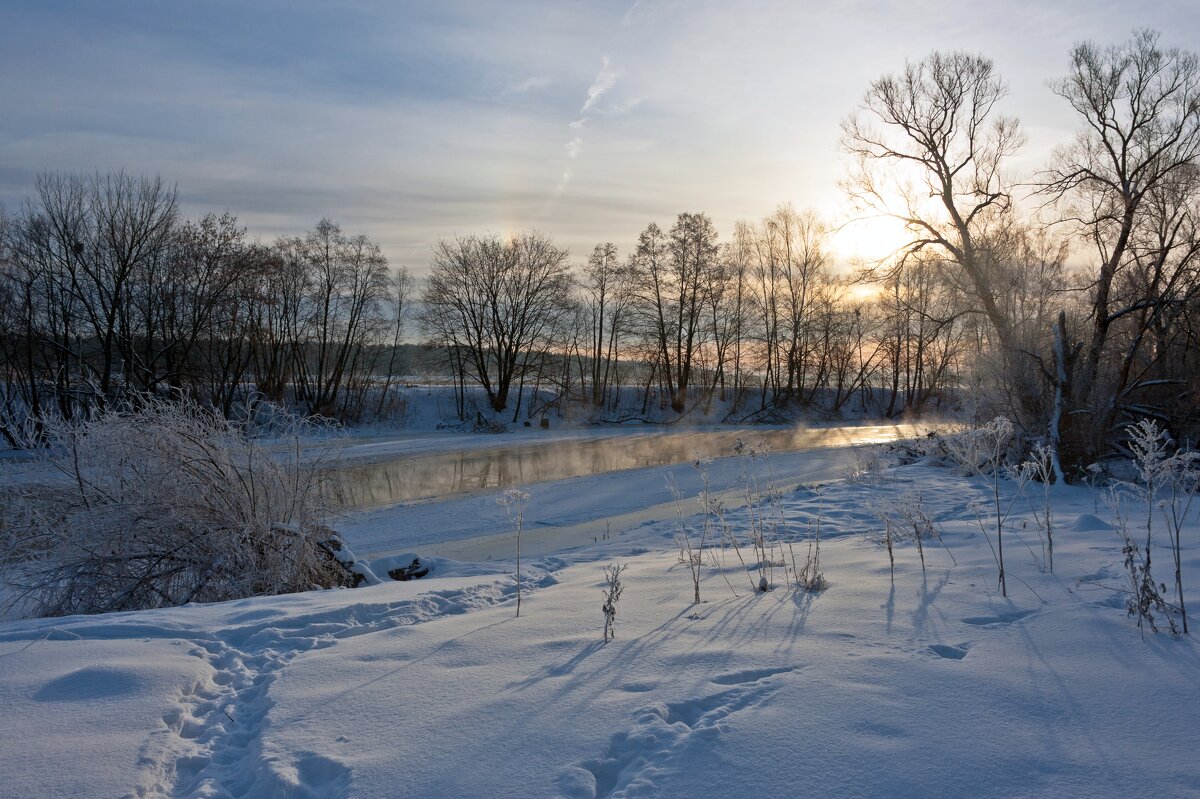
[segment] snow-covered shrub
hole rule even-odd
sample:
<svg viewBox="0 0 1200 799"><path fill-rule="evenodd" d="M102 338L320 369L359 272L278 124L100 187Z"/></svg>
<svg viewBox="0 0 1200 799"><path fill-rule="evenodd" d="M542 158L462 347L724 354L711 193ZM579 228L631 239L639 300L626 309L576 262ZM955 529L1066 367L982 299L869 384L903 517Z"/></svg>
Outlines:
<svg viewBox="0 0 1200 799"><path fill-rule="evenodd" d="M776 564L775 549L784 521L768 459L770 448L766 442L760 441L750 445L739 438L734 445L734 453L742 458L743 470L739 476L749 525L747 534L755 555L758 578L755 590L763 593L769 589L773 579L773 569Z"/></svg>
<svg viewBox="0 0 1200 799"><path fill-rule="evenodd" d="M269 447L247 435L247 422L229 421L188 400L139 397L134 410L107 410L77 421L47 420L44 427L47 444L33 479L14 487L4 501L0 557L10 605L38 615L62 615L160 607L357 584L359 578L348 563L339 536L327 526L324 459L330 446L303 447L304 422L294 418Z"/></svg>
<svg viewBox="0 0 1200 799"><path fill-rule="evenodd" d="M792 569L796 588L815 593L825 590L828 586L820 559L820 545L821 507L818 503L818 512L811 528L812 533L808 541L808 548L803 566L798 567L794 550L789 540L788 546L792 564Z"/></svg>
<svg viewBox="0 0 1200 799"><path fill-rule="evenodd" d="M890 515L883 515L881 518L884 524L884 532L881 538L881 542L885 545L889 557L890 575L890 579L894 584L894 568L895 564L894 555L894 550L896 537L894 533L895 526Z"/></svg>
<svg viewBox="0 0 1200 799"><path fill-rule="evenodd" d="M1153 543L1152 532L1148 530L1144 545L1134 537L1138 534L1130 521L1130 505L1138 502L1126 488L1117 485L1109 486L1106 501L1116 521L1115 526L1123 541L1122 552L1128 586L1126 604L1128 615L1136 617L1139 630L1149 627L1154 632L1158 632L1158 614L1165 619L1171 632L1178 632L1172 616L1176 610L1163 596L1167 589L1165 583L1156 583L1151 570Z"/></svg>
<svg viewBox="0 0 1200 799"><path fill-rule="evenodd" d="M1117 519L1117 527L1124 540L1123 550L1130 591L1127 607L1129 614L1138 618L1139 629L1145 624L1157 632L1155 612L1162 613L1172 633L1177 632L1174 616L1180 615L1184 633L1188 632L1182 585L1180 536L1200 484L1200 452L1175 448L1167 432L1151 420L1144 420L1127 428L1130 438L1129 445L1137 475L1137 480L1117 481L1109 491L1109 504ZM1173 560L1177 605L1165 601L1166 584L1154 580L1152 569L1156 514L1161 517L1168 531ZM1132 501L1144 515L1138 533L1145 532L1144 542L1135 540L1130 529L1128 506Z"/></svg>
<svg viewBox="0 0 1200 799"><path fill-rule="evenodd" d="M787 541L787 552L792 561L792 583L796 589L818 593L829 587L821 562L821 493L817 491L817 514L810 527L809 546L804 558L804 565L798 565L796 559L796 550L791 541ZM787 568L785 564L783 577L787 578Z"/></svg>
<svg viewBox="0 0 1200 799"><path fill-rule="evenodd" d="M848 482L870 485L881 485L887 482L889 477L889 465L885 449L877 445L854 446L852 450L854 464L847 470L846 477Z"/></svg>
<svg viewBox="0 0 1200 799"><path fill-rule="evenodd" d="M968 475L994 475L1003 467L1015 442L1015 431L1013 423L1005 417L998 416L986 424L966 429L956 433L939 437L937 440L944 453Z"/></svg>
<svg viewBox="0 0 1200 799"><path fill-rule="evenodd" d="M1003 546L1004 528L1018 492L1006 505L1002 499L1001 482L1005 465L1008 461L1015 442L1015 430L1012 422L1004 416L998 416L986 424L940 438L941 444L952 460L968 474L989 477L992 503L985 520L982 504L972 505L976 519L992 550L998 567L998 585L1003 596L1007 598L1007 582ZM990 530L995 532L994 543Z"/></svg>
<svg viewBox="0 0 1200 799"><path fill-rule="evenodd" d="M715 545L706 551L711 566L719 571L733 594L738 596L724 571L728 549L732 549L751 585L751 591L757 590L754 581L741 550L739 539L729 521L725 496L728 489L718 492L713 490L708 467L714 459L707 457L692 462L701 477L702 489L698 498L704 517L700 537L701 544L708 541L719 539L719 550ZM685 538L677 534L676 541L680 548L679 563L689 563L690 542L686 537L686 527L681 523L678 531L684 533ZM672 480L669 484L673 493L677 492L677 487Z"/></svg>
<svg viewBox="0 0 1200 799"><path fill-rule="evenodd" d="M624 586L620 576L627 570L627 565L610 564L603 569L605 577L605 586L602 590L604 597L602 608L604 619L603 641L615 639L615 621L618 604L622 595Z"/></svg>
<svg viewBox="0 0 1200 799"><path fill-rule="evenodd" d="M705 553L711 531L711 522L712 514L707 510L708 499L702 496L701 500L706 506L700 530L696 534L691 531L687 523L687 515L684 510L682 493L672 475L668 474L666 478L669 491L672 495L676 505L676 526L675 539L680 551L680 562L688 567L693 586L693 604L700 605L700 585ZM695 465L699 470L700 466L699 460Z"/></svg>
<svg viewBox="0 0 1200 799"><path fill-rule="evenodd" d="M797 571L793 553L793 568L797 587L807 592L818 593L825 590L828 586L820 559L820 542L819 537L813 537L808 543L808 548L804 564Z"/></svg>
<svg viewBox="0 0 1200 799"><path fill-rule="evenodd" d="M1032 448L1026 460L1013 469L1013 476L1022 489L1034 482L1040 483L1042 487L1041 508L1033 508L1033 515L1042 548L1041 567L1053 574L1054 521L1051 485L1056 480L1057 466L1057 457L1052 447L1039 443Z"/></svg>
<svg viewBox="0 0 1200 799"><path fill-rule="evenodd" d="M888 549L894 576L894 546L910 541L916 544L923 573L927 570L924 550L925 542L931 540L935 541L943 546L953 561L954 557L942 539L939 528L925 504L923 496L918 492L905 492L896 497L894 501L886 503L878 502L872 506L872 512L885 524L885 532L881 539Z"/></svg>

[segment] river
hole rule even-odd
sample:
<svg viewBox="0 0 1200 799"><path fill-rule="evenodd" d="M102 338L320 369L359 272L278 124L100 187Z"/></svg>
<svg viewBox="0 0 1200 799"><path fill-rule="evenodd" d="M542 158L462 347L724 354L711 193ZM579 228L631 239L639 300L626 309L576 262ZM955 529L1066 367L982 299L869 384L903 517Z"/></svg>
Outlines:
<svg viewBox="0 0 1200 799"><path fill-rule="evenodd" d="M690 462L702 458L720 458L734 455L734 447L739 439L749 444L764 442L773 454L884 442L921 434L914 424L823 427L752 427L705 429L656 428L651 431L638 430L624 435L562 440L540 443L527 437L519 443L428 454L403 455L380 462L359 465L352 463L338 469L346 508L363 510L416 501L435 501L466 494L513 486L524 486L547 481Z"/></svg>

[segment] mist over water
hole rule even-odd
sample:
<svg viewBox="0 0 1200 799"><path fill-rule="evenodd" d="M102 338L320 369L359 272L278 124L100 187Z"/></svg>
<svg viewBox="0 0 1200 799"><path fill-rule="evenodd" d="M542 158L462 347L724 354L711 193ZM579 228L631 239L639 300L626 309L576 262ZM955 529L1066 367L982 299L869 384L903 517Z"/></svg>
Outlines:
<svg viewBox="0 0 1200 799"><path fill-rule="evenodd" d="M534 441L511 446L404 457L381 463L348 467L339 470L342 501L347 508L366 509L402 502L431 501L459 494L625 470L684 463L696 459L730 457L739 438L749 444L764 441L772 452L786 452L829 447L879 443L920 434L915 424L811 428L773 428L749 427L714 430L661 430L593 440L538 443Z"/></svg>

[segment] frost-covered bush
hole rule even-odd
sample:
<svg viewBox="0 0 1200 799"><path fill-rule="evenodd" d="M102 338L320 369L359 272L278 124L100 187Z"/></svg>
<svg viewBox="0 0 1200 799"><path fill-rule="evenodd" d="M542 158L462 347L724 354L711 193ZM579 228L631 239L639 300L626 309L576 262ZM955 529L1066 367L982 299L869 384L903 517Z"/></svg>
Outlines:
<svg viewBox="0 0 1200 799"><path fill-rule="evenodd" d="M877 538L877 542L887 547L892 575L894 580L894 549L897 545L911 541L916 544L923 574L926 570L925 543L930 540L940 543L954 562L954 557L942 539L939 527L920 493L905 492L888 501L877 501L870 505L871 512L884 524L884 533Z"/></svg>
<svg viewBox="0 0 1200 799"><path fill-rule="evenodd" d="M803 565L798 565L792 543L788 542L788 547L791 554L792 568L796 588L811 593L820 593L828 587L828 582L825 576L820 557L820 517L819 513L809 539L805 559Z"/></svg>
<svg viewBox="0 0 1200 799"><path fill-rule="evenodd" d="M885 484L889 479L889 469L890 465L885 448L877 445L853 446L852 453L854 464L847 471L845 477L848 482L876 486Z"/></svg>
<svg viewBox="0 0 1200 799"><path fill-rule="evenodd" d="M999 416L985 424L966 429L956 433L939 437L937 441L947 456L968 475L994 475L1008 460L1015 442L1015 431L1013 423L1005 417Z"/></svg>
<svg viewBox="0 0 1200 799"><path fill-rule="evenodd" d="M992 548L998 569L998 586L1003 597L1007 597L1007 579L1004 556L1004 529L1018 492L1006 503L1002 500L1001 481L1005 466L1010 461L1016 441L1014 424L1006 417L998 416L986 424L943 437L941 443L949 457L968 475L979 475L989 478L991 499L986 512L983 504L974 504L972 508L980 528Z"/></svg>
<svg viewBox="0 0 1200 799"><path fill-rule="evenodd" d="M1108 502L1118 521L1117 527L1124 540L1123 553L1130 589L1127 607L1129 614L1137 617L1139 627L1148 626L1157 632L1155 613L1159 613L1173 633L1177 632L1174 616L1181 617L1184 633L1188 632L1186 609L1183 599L1180 538L1185 521L1189 517L1196 493L1200 488L1200 453L1175 447L1166 431L1149 419L1128 427L1129 445L1137 475L1136 480L1118 481L1110 488ZM1161 518L1168 532L1173 560L1176 604L1165 600L1166 584L1155 580L1152 571L1156 515ZM1138 533L1144 532L1144 540L1135 540L1132 533L1131 515L1127 509L1131 503L1144 515Z"/></svg>
<svg viewBox="0 0 1200 799"><path fill-rule="evenodd" d="M251 437L248 422L229 421L189 401L141 397L135 410L108 410L74 422L49 421L45 428L48 445L31 479L14 487L3 500L0 556L9 607L42 616L140 609L357 584L349 553L327 523L324 459L330 446L303 447L304 421L277 422L270 446Z"/></svg>
<svg viewBox="0 0 1200 799"><path fill-rule="evenodd" d="M1042 547L1040 566L1053 574L1054 532L1054 511L1051 493L1051 485L1057 478L1057 454L1052 447L1038 443L1031 450L1027 458L1013 470L1012 475L1022 490L1031 483L1036 482L1041 484L1041 508L1033 507L1033 517Z"/></svg>
<svg viewBox="0 0 1200 799"><path fill-rule="evenodd" d="M747 535L755 556L758 579L753 588L759 592L768 591L773 582L774 568L780 561L774 556L780 533L786 525L768 458L771 449L766 442L761 441L749 444L738 438L733 451L742 459L743 470L738 478L748 519Z"/></svg>
<svg viewBox="0 0 1200 799"><path fill-rule="evenodd" d="M672 495L676 506L675 530L675 540L679 548L679 561L687 566L693 587L693 604L700 605L700 585L706 550L711 532L713 514L707 510L711 503L706 490L701 499L706 508L699 531L693 531L687 523L687 515L684 510L683 495L672 475L668 474L666 478L668 488ZM703 464L698 460L694 465L699 470Z"/></svg>

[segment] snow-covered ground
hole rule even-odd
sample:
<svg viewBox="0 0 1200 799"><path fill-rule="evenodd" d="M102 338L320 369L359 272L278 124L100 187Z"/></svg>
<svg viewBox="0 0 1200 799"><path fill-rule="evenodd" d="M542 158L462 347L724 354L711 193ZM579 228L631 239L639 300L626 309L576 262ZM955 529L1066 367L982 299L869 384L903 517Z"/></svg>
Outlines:
<svg viewBox="0 0 1200 799"><path fill-rule="evenodd" d="M684 494L695 497L698 475L689 464L531 485L521 617L516 619L509 538L478 538L504 529L503 511L489 494L368 512L346 522L345 534L358 552L474 553L475 564L432 557L433 574L418 581L148 612L5 623L0 632L0 796L473 797L769 796L1008 797L1200 796L1200 652L1194 636L1142 635L1123 609L1121 543L1106 508L1087 487L1056 488L1055 574L1039 568L1041 548L1032 522L1037 490L1018 502L1005 538L1010 596L1000 597L992 553L969 506L988 499L988 483L929 465L902 466L866 482L838 479L856 458L843 449L771 457L788 534L803 543L819 515L827 591L810 595L783 586L758 594L731 551L703 573L701 605L691 605L692 584L674 541L677 524L668 514L644 513L648 501L668 503L663 474L673 472ZM924 576L914 547L899 549L893 583L873 507L893 508L916 492L941 526L948 551L929 545ZM614 642L601 643L601 565L629 563ZM1199 524L1185 530L1184 576L1200 575ZM732 483L739 467L731 459L708 467L716 488ZM613 533L606 541L583 528L589 518L606 519ZM746 527L747 509L731 507L733 525ZM1169 581L1166 550L1157 577Z"/></svg>

